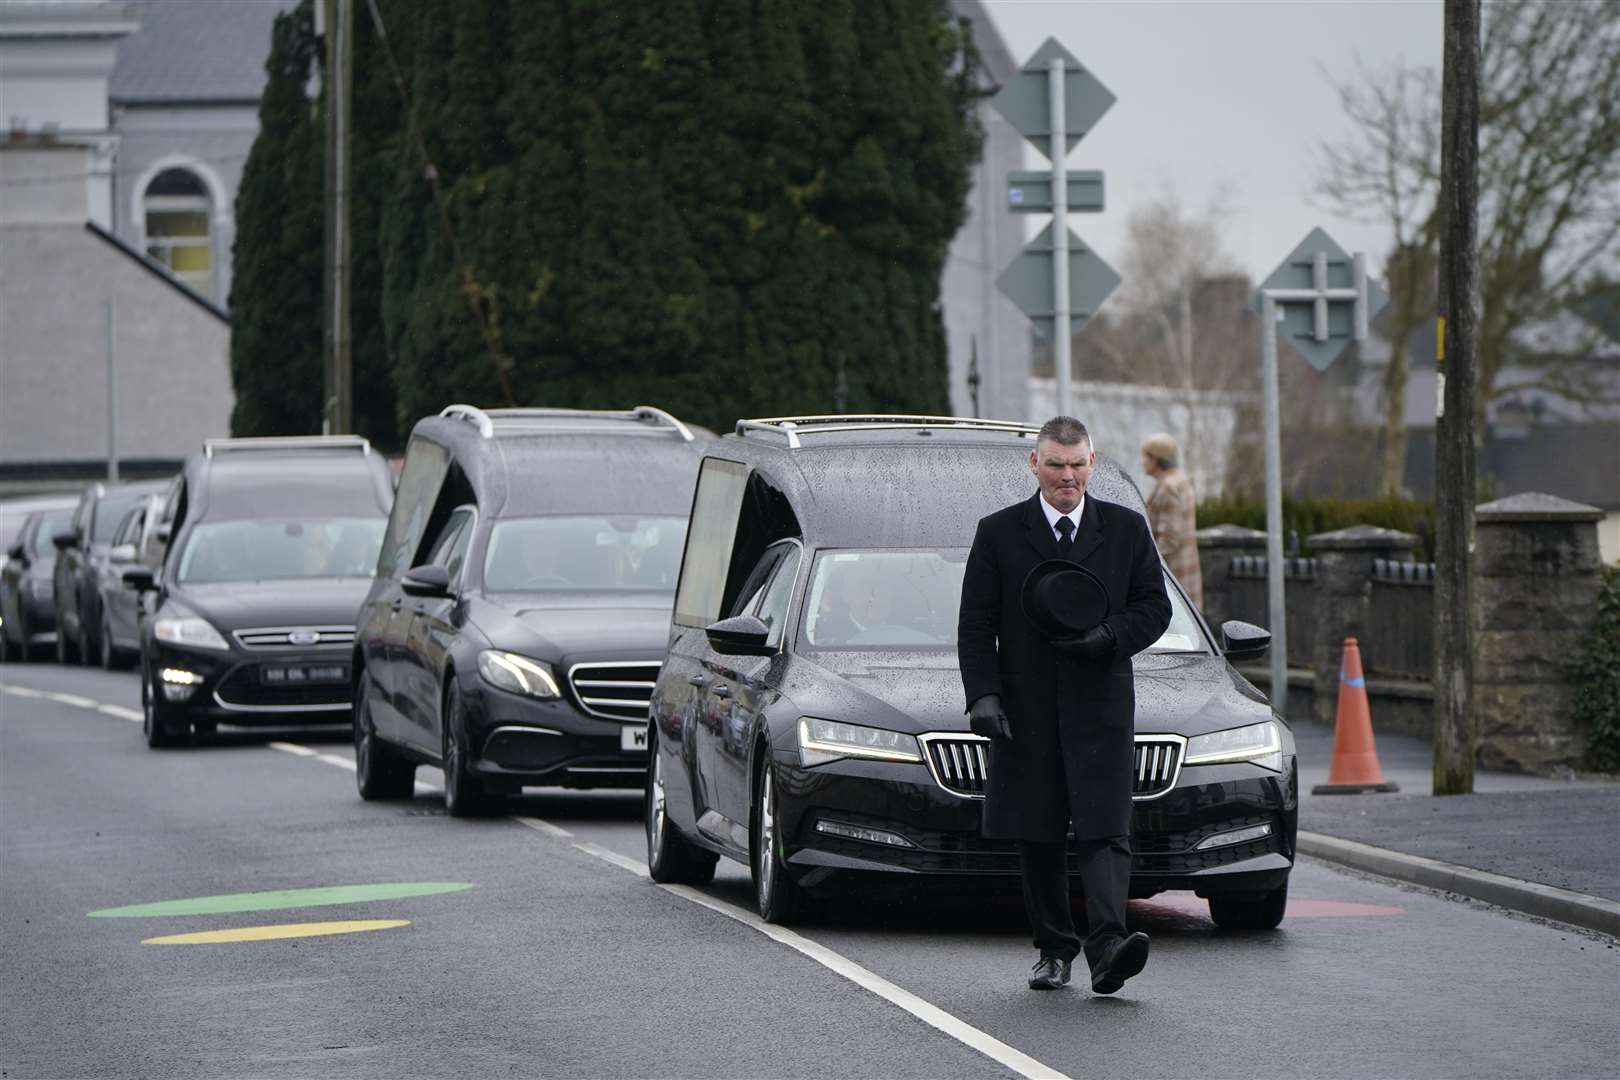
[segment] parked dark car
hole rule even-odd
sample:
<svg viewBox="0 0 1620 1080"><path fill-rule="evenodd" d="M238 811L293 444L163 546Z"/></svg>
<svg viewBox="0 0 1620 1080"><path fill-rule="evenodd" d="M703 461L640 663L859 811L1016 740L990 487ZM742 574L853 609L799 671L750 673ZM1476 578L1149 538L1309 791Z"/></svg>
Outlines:
<svg viewBox="0 0 1620 1080"><path fill-rule="evenodd" d="M55 643L56 625L52 578L57 551L53 541L54 534L71 520L76 500L67 496L51 508L35 509L20 515L19 528L12 534L4 565L0 570L0 660L32 660Z"/></svg>
<svg viewBox="0 0 1620 1080"><path fill-rule="evenodd" d="M418 762L444 768L447 812L458 817L488 811L496 798L525 786L640 787L646 771L647 702L665 650L670 609L702 443L677 418L646 405L622 412L529 409L485 411L458 404L415 425L374 583L360 618L360 641L354 653L355 732L358 788L364 799L407 798Z"/></svg>
<svg viewBox="0 0 1620 1080"><path fill-rule="evenodd" d="M147 481L119 484L94 483L84 489L69 525L57 532L53 538L59 552L53 572L53 593L57 622L57 657L63 663L87 663L100 656L101 614L98 587L114 534L130 509L143 497L163 490L169 481Z"/></svg>
<svg viewBox="0 0 1620 1080"><path fill-rule="evenodd" d="M141 680L145 739L154 748L174 745L223 723L245 727L349 723L350 654L355 638L355 615L369 586L392 499L392 474L367 440L353 436L210 440L186 461L181 481L165 493L167 549L158 572L136 563L122 571L127 586L152 593L150 614L141 620Z"/></svg>
<svg viewBox="0 0 1620 1080"><path fill-rule="evenodd" d="M149 595L126 587L123 580L123 571L137 564L155 572L161 567L163 546L158 537L165 494L154 493L144 497L126 514L110 544L106 560L100 564L97 588L101 620L98 635L100 664L108 670L118 670L131 665L140 653L140 621L143 600Z"/></svg>
<svg viewBox="0 0 1620 1080"><path fill-rule="evenodd" d="M805 895L932 884L1016 886L1017 847L979 834L988 747L967 725L955 641L962 573L978 519L1035 492L1025 464L1038 429L1003 423L942 418L811 417L739 423L737 432L712 444L701 467L674 611L668 658L653 694L646 808L649 869L654 880L702 882L722 854L750 865L762 916L786 922ZM1227 658L1263 654L1270 636L1247 624L1228 622L1218 642L1167 570L1173 620L1161 640L1133 660L1136 702L1132 896L1187 888L1208 899L1214 919L1224 925L1275 926L1282 917L1297 828L1297 779L1292 734ZM1090 480L1087 495L1144 511L1141 495L1114 462L1103 459Z"/></svg>

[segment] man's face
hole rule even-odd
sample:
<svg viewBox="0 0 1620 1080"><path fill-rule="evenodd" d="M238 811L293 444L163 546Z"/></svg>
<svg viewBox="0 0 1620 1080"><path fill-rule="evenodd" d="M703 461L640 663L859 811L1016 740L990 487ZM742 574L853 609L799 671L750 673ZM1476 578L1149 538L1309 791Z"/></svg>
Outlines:
<svg viewBox="0 0 1620 1080"><path fill-rule="evenodd" d="M1079 503L1095 464L1095 457L1088 440L1073 446L1067 446L1052 440L1041 440L1030 456L1030 467L1047 502L1063 514L1072 511Z"/></svg>

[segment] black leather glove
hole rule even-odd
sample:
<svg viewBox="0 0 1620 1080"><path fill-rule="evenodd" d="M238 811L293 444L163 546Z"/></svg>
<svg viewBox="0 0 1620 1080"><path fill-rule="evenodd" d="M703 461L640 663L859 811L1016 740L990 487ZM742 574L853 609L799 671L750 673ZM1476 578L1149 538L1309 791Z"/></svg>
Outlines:
<svg viewBox="0 0 1620 1080"><path fill-rule="evenodd" d="M1110 627L1106 623L1102 623L1075 637L1054 640L1052 645L1069 655L1088 660L1098 660L1112 655L1116 645L1115 637Z"/></svg>
<svg viewBox="0 0 1620 1080"><path fill-rule="evenodd" d="M975 734L988 738L1000 738L1011 741L1013 737L1010 721L1006 715L999 696L995 694L986 694L975 700L969 708L970 728Z"/></svg>

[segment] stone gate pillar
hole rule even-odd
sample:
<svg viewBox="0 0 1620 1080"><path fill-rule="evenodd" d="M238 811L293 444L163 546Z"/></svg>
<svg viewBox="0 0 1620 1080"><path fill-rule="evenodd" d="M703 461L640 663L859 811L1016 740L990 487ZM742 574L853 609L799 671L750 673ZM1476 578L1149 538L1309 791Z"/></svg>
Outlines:
<svg viewBox="0 0 1620 1080"><path fill-rule="evenodd" d="M1372 572L1374 559L1409 560L1418 539L1414 534L1372 526L1360 525L1310 536L1306 543L1316 562L1315 638L1309 651L1313 669L1313 719L1331 725L1336 717L1340 665L1345 637L1365 638L1370 609Z"/></svg>
<svg viewBox="0 0 1620 1080"><path fill-rule="evenodd" d="M1244 555L1264 555L1267 535L1262 531L1231 524L1222 524L1200 530L1196 533L1203 584L1204 601L1203 610L1206 619L1218 635L1221 623L1233 617L1229 596L1229 571L1234 558Z"/></svg>
<svg viewBox="0 0 1620 1080"><path fill-rule="evenodd" d="M1596 617L1601 564L1597 526L1604 516L1600 509L1541 493L1523 493L1476 507L1475 673L1476 737L1482 767L1548 773L1577 765L1585 750L1582 734L1572 727L1574 684L1567 671Z"/></svg>

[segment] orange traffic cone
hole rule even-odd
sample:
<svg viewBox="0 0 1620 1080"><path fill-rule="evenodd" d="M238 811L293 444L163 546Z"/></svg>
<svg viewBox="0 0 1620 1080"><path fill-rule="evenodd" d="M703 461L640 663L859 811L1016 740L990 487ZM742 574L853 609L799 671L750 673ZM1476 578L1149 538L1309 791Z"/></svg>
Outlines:
<svg viewBox="0 0 1620 1080"><path fill-rule="evenodd" d="M1345 638L1341 670L1333 755L1327 784L1314 785L1312 794L1347 794L1367 792L1398 792L1398 785L1385 780L1378 760L1358 646L1355 638Z"/></svg>

